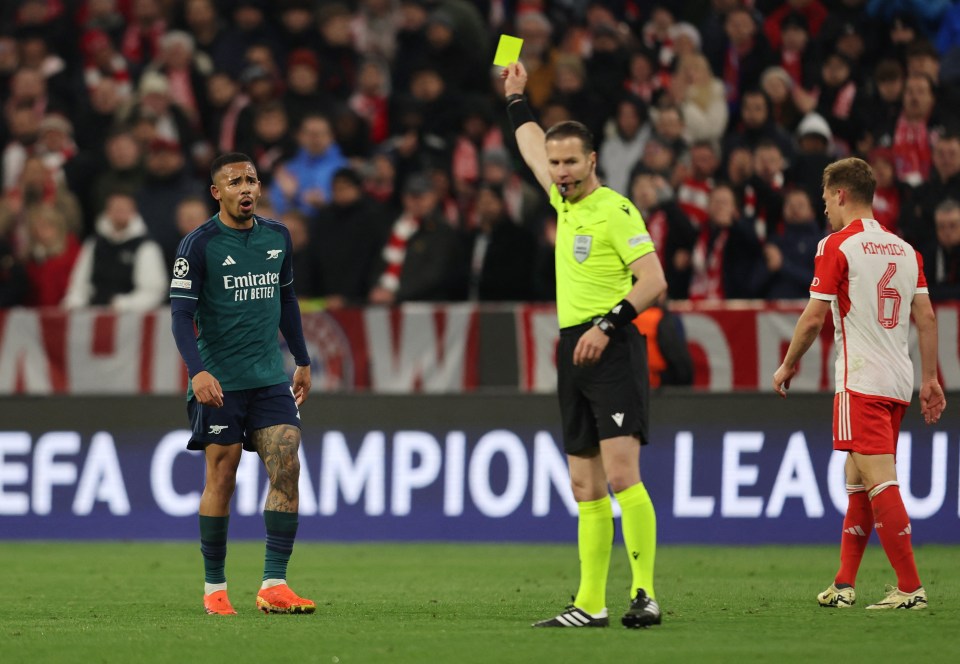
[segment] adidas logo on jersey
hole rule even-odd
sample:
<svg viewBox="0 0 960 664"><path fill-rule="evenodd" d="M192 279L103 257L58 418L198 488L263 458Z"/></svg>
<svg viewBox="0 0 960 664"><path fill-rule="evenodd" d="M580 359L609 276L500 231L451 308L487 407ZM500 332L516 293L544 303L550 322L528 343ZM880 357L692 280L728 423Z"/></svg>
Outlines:
<svg viewBox="0 0 960 664"><path fill-rule="evenodd" d="M224 261L223 260L222 266L234 265L237 263L236 262L229 254Z"/></svg>

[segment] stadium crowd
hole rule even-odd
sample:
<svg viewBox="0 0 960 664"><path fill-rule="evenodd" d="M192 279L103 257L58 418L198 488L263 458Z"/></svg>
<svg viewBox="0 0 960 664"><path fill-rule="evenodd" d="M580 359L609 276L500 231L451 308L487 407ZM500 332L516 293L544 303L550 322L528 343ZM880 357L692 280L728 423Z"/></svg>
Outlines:
<svg viewBox="0 0 960 664"><path fill-rule="evenodd" d="M523 167L507 122L499 69L491 65L499 34L521 36L529 102L545 127L567 118L583 121L596 134L601 180L636 202L655 241L673 299L807 298L817 244L825 233L820 174L837 157L856 155L869 160L879 180L873 208L879 222L921 250L933 299L960 298L960 3L946 0L552 0L8 0L0 5L0 307L106 305L118 310L147 309L165 302L170 266L179 240L215 212L207 170L215 155L236 150L252 156L264 187L258 213L286 223L294 240L297 295L323 299L326 307L419 300L552 300L554 215Z"/></svg>

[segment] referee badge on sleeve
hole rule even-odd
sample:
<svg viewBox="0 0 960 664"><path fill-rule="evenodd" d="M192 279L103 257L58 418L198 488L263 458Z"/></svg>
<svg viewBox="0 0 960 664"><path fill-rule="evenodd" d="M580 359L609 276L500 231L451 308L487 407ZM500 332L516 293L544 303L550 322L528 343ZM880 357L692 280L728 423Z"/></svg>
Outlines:
<svg viewBox="0 0 960 664"><path fill-rule="evenodd" d="M589 235L575 235L574 237L573 250L574 256L578 263L582 263L589 257L592 244L593 237Z"/></svg>

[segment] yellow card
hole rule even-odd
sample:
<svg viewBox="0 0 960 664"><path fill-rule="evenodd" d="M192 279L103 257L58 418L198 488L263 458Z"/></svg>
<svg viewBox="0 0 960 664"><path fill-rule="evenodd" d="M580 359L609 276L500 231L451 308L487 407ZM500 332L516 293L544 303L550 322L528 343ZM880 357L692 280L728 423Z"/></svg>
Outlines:
<svg viewBox="0 0 960 664"><path fill-rule="evenodd" d="M523 39L503 34L500 37L497 49L494 57L493 64L499 66L505 66L518 61L523 42Z"/></svg>

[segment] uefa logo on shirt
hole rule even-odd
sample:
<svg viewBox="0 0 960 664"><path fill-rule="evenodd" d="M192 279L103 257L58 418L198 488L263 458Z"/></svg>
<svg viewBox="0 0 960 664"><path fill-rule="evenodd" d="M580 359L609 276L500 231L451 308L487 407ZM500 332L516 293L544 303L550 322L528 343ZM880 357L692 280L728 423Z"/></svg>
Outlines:
<svg viewBox="0 0 960 664"><path fill-rule="evenodd" d="M173 272L174 276L178 278L182 278L189 273L189 264L186 258L180 257L176 259L173 268Z"/></svg>

